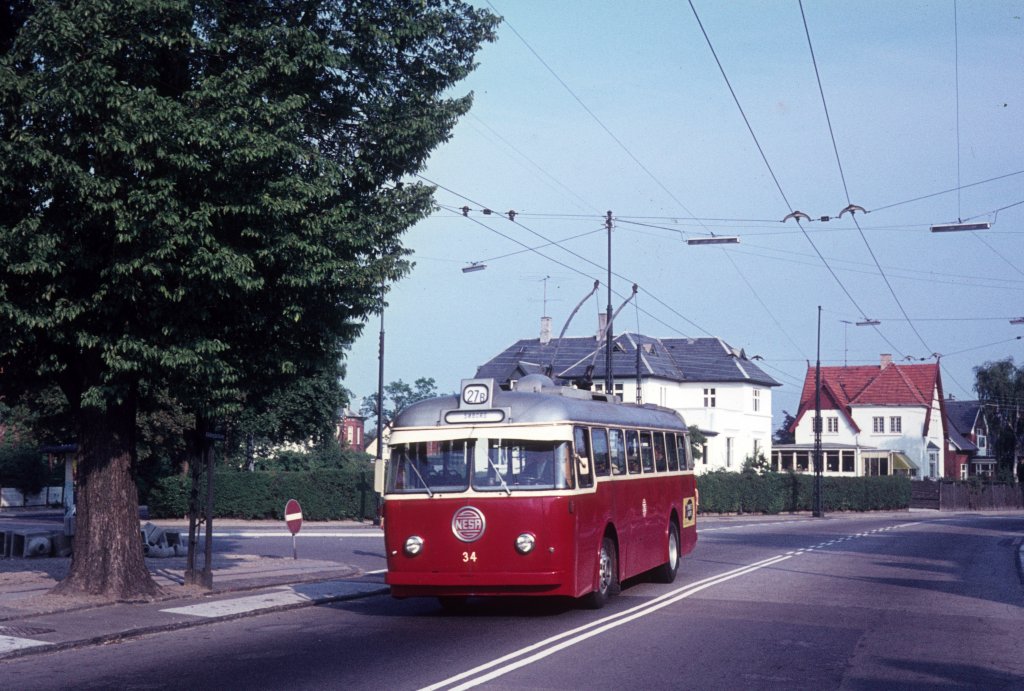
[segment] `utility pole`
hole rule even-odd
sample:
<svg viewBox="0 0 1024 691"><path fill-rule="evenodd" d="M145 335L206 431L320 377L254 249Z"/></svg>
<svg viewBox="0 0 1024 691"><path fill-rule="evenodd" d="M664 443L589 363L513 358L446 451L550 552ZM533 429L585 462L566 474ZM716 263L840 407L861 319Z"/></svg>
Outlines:
<svg viewBox="0 0 1024 691"><path fill-rule="evenodd" d="M379 348L378 355L378 381L376 415L377 419L376 442L376 453L375 460L378 470L383 462L383 406L384 384L384 355L385 339L384 316L385 275L382 268L380 288L379 308L380 314ZM378 496L373 525L380 525L382 511L381 500Z"/></svg>
<svg viewBox="0 0 1024 691"><path fill-rule="evenodd" d="M606 360L605 389L607 394L614 394L614 378L612 370L613 336L613 316L611 279L612 275L611 263L612 257L612 211L608 210L606 215L607 243L607 296L606 325Z"/></svg>
<svg viewBox="0 0 1024 691"><path fill-rule="evenodd" d="M821 306L818 306L817 341L817 347L815 373L815 405L814 428L814 470L813 517L823 517L822 498L822 456L821 441L822 425L820 393L821 389L820 366L820 340Z"/></svg>

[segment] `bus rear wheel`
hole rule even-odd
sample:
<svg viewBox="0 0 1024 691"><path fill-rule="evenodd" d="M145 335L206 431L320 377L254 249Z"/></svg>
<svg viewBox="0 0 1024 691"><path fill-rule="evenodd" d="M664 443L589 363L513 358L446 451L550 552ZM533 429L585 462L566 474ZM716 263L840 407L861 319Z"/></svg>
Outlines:
<svg viewBox="0 0 1024 691"><path fill-rule="evenodd" d="M679 528L674 520L669 524L668 543L668 560L663 564L655 569L654 576L656 581L662 583L670 584L675 581L678 571L680 560L680 545Z"/></svg>
<svg viewBox="0 0 1024 691"><path fill-rule="evenodd" d="M610 597L618 593L619 589L617 563L617 553L614 541L608 536L603 538L598 562L598 581L596 589L587 595L584 601L587 607L594 609L599 609L605 605Z"/></svg>

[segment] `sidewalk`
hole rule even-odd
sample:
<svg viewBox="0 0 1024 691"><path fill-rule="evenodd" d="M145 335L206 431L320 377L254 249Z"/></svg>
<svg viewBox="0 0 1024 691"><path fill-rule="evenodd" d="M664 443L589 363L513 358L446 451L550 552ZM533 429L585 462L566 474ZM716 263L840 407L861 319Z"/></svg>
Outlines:
<svg viewBox="0 0 1024 691"><path fill-rule="evenodd" d="M381 574L365 575L353 566L339 562L237 554L214 554L212 562L213 590L183 585L186 557L146 558L146 564L165 596L152 602L111 603L88 597L59 597L47 593L66 573L71 559L55 557L23 558L0 558L0 661L12 657L119 640L150 633L186 628L223 620L335 601L388 593ZM263 521L222 521L213 523L215 535L223 531L283 527ZM309 534L325 528L366 531L380 530L358 523L306 524ZM179 530L180 523L153 521L170 529Z"/></svg>

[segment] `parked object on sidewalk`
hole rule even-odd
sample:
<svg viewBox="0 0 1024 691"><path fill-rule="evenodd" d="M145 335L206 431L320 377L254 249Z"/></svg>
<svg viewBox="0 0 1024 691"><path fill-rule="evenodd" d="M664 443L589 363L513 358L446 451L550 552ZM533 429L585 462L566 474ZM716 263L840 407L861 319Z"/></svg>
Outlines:
<svg viewBox="0 0 1024 691"><path fill-rule="evenodd" d="M52 548L52 541L53 533L49 531L14 531L11 542L10 553L12 557L41 557L50 556Z"/></svg>
<svg viewBox="0 0 1024 691"><path fill-rule="evenodd" d="M162 528L148 522L142 526L141 533L145 557L168 557L179 555L181 543L179 533L174 533L173 543L168 538L169 534Z"/></svg>

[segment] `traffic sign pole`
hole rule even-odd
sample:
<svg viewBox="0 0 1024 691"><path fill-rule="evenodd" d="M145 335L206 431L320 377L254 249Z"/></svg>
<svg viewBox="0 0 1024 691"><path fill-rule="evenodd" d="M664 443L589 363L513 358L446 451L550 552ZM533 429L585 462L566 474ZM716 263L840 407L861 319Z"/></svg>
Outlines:
<svg viewBox="0 0 1024 691"><path fill-rule="evenodd" d="M298 501L294 499L289 499L285 508L285 518L286 524L292 534L293 550L293 559L297 559L296 535L300 531L303 519L302 514L301 507Z"/></svg>

